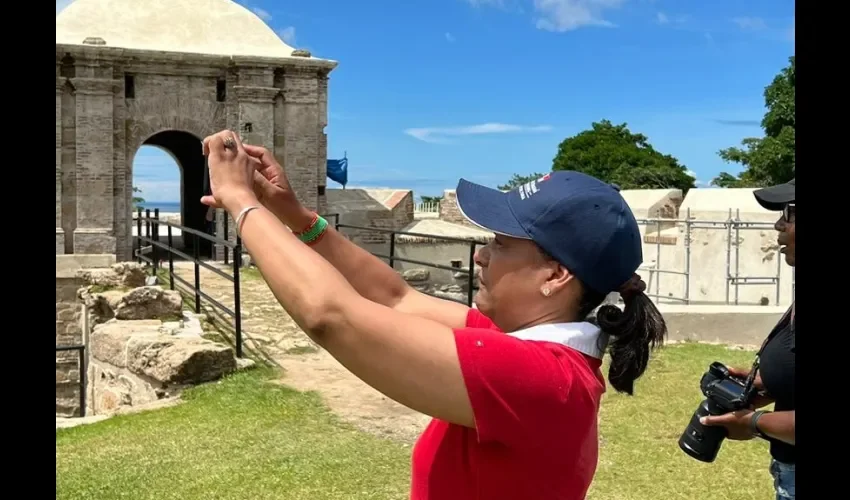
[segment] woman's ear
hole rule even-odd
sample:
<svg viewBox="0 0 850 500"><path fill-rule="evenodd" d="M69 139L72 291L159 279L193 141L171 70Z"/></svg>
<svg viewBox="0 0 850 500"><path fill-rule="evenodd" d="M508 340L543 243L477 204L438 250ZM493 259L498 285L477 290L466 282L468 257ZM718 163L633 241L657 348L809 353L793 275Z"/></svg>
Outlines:
<svg viewBox="0 0 850 500"><path fill-rule="evenodd" d="M550 274L544 286L544 287L550 290L550 295L554 295L568 286L570 282L574 279L574 275L562 265L552 261Z"/></svg>

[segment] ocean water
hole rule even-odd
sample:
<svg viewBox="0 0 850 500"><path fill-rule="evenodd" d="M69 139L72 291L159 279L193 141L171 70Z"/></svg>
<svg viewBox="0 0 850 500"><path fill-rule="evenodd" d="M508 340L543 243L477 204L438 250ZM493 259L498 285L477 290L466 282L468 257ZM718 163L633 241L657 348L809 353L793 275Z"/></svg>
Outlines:
<svg viewBox="0 0 850 500"><path fill-rule="evenodd" d="M150 209L152 213L157 207L161 213L179 213L181 206L180 202L160 201L152 201L140 204L143 210Z"/></svg>

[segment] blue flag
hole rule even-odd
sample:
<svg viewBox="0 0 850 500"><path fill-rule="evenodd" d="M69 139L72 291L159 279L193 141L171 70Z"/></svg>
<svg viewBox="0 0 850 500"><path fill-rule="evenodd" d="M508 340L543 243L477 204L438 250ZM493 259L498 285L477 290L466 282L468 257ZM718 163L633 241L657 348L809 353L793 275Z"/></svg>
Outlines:
<svg viewBox="0 0 850 500"><path fill-rule="evenodd" d="M344 187L347 184L348 176L347 168L348 164L347 156L337 160L327 160L327 177L332 180L340 184Z"/></svg>

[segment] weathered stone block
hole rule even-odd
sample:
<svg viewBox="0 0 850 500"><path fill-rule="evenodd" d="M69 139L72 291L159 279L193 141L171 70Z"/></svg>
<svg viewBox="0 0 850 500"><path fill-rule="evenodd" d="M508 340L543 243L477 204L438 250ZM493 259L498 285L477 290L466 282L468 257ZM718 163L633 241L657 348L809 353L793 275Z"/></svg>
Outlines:
<svg viewBox="0 0 850 500"><path fill-rule="evenodd" d="M107 363L117 368L125 368L134 374L151 378L162 385L183 384L196 384L218 379L236 369L236 361L233 350L228 346L197 337L174 336L160 333L161 321L118 321L114 320L95 327L91 335L91 347L92 355L95 360Z"/></svg>
<svg viewBox="0 0 850 500"><path fill-rule="evenodd" d="M182 297L178 291L164 290L158 286L144 286L132 290L119 299L113 306L115 318L122 320L134 320L158 318L173 318L182 316Z"/></svg>
<svg viewBox="0 0 850 500"><path fill-rule="evenodd" d="M126 292L118 290L110 290L98 293L91 293L91 287L80 290L80 297L84 302L89 311L93 324L101 324L112 319L127 320L135 320L158 319L173 320L182 316L182 298L179 291L165 290L158 286L142 286Z"/></svg>
<svg viewBox="0 0 850 500"><path fill-rule="evenodd" d="M417 268L415 269L411 269L405 270L402 274L404 279L409 282L420 282L427 281L430 276L430 272L426 269Z"/></svg>
<svg viewBox="0 0 850 500"><path fill-rule="evenodd" d="M90 285L93 285L110 288L120 287L129 288L144 286L147 274L143 265L135 262L119 262L106 269L84 269L77 272L77 278Z"/></svg>
<svg viewBox="0 0 850 500"><path fill-rule="evenodd" d="M230 347L203 339L180 338L163 336L157 339L133 338L128 344L128 368L135 373L144 374L163 384L197 384L217 379L226 374L230 373L236 369L235 355Z"/></svg>
<svg viewBox="0 0 850 500"><path fill-rule="evenodd" d="M63 230L57 227L56 231L55 242L56 254L65 254L65 234Z"/></svg>
<svg viewBox="0 0 850 500"><path fill-rule="evenodd" d="M78 229L74 231L74 254L114 254L116 247L116 238L110 234L112 230L106 231L88 230Z"/></svg>
<svg viewBox="0 0 850 500"><path fill-rule="evenodd" d="M127 355L126 348L129 340L135 336L144 336L155 337L159 336L159 329L162 323L156 320L117 321L113 320L94 327L90 337L90 344L89 348L94 359L106 362L116 367L123 368L127 367Z"/></svg>

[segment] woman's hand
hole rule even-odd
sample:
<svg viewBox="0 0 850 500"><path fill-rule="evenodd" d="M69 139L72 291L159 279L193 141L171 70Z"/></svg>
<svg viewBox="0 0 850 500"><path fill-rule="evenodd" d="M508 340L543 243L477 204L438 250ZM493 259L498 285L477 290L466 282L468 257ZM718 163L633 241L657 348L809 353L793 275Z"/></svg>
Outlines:
<svg viewBox="0 0 850 500"><path fill-rule="evenodd" d="M250 145L242 145L253 162L257 173L254 178L254 192L265 207L274 213L278 218L292 229L297 230L309 223L312 216L299 202L293 190L282 166L278 163L273 154L263 147Z"/></svg>
<svg viewBox="0 0 850 500"><path fill-rule="evenodd" d="M204 153L208 158L211 191L213 195L202 197L201 202L210 206L222 207L232 212L236 209L235 205L256 200L256 196L253 191L254 181L256 175L255 162L245 151L238 136L231 131L225 130L204 139Z"/></svg>
<svg viewBox="0 0 850 500"><path fill-rule="evenodd" d="M753 409L758 409L768 405L774 402L773 399L765 395L757 394L753 400L751 407ZM729 373L734 377L742 380L746 380L750 373L750 369L738 367L728 367ZM764 391L765 387L762 381L760 373L757 373L753 383L754 389L758 391Z"/></svg>
<svg viewBox="0 0 850 500"><path fill-rule="evenodd" d="M728 439L733 440L749 440L755 437L751 430L750 423L755 411L747 409L716 416L711 416L703 417L700 421L703 425L710 426L722 426L726 428L728 432Z"/></svg>

